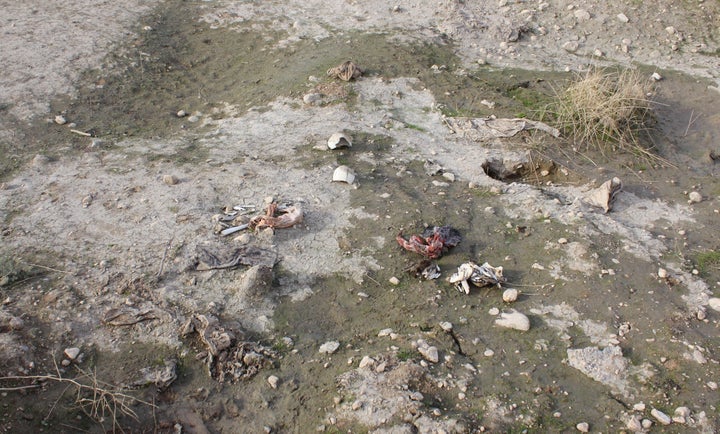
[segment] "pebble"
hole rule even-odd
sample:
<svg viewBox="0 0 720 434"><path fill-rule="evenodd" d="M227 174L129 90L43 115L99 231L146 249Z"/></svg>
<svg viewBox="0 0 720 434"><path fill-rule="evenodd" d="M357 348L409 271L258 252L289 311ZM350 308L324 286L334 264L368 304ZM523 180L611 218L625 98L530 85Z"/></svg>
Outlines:
<svg viewBox="0 0 720 434"><path fill-rule="evenodd" d="M517 289L515 289L509 288L511 289L506 289L503 293L502 297L503 301L507 303L511 303L517 300L518 296L519 293Z"/></svg>
<svg viewBox="0 0 720 434"><path fill-rule="evenodd" d="M499 318L495 320L495 324L502 327L509 328L521 331L528 331L530 328L530 323L529 318L525 315L519 312L514 310L510 310L509 312L505 312L501 313Z"/></svg>
<svg viewBox="0 0 720 434"><path fill-rule="evenodd" d="M576 425L576 429L580 432L585 433L589 432L589 424L585 422L581 422Z"/></svg>
<svg viewBox="0 0 720 434"><path fill-rule="evenodd" d="M495 354L493 350L491 349L486 349L483 354L486 357L491 357Z"/></svg>
<svg viewBox="0 0 720 434"><path fill-rule="evenodd" d="M659 73L655 72L651 75L651 79L654 81L658 81L662 80L662 77Z"/></svg>
<svg viewBox="0 0 720 434"><path fill-rule="evenodd" d="M454 182L456 178L454 174L449 172L445 172L441 175L450 182Z"/></svg>
<svg viewBox="0 0 720 434"><path fill-rule="evenodd" d="M71 348L66 348L64 351L65 356L67 356L69 360L74 360L78 357L80 353L80 349L76 347L69 347Z"/></svg>
<svg viewBox="0 0 720 434"><path fill-rule="evenodd" d="M318 93L309 93L303 96L303 101L305 104L312 105L322 101L322 94Z"/></svg>
<svg viewBox="0 0 720 434"><path fill-rule="evenodd" d="M666 269L662 268L659 268L657 274L659 278L664 279L668 277L668 273Z"/></svg>
<svg viewBox="0 0 720 434"><path fill-rule="evenodd" d="M689 193L689 202L692 203L698 203L702 201L703 199L702 195L698 192L697 191L693 191Z"/></svg>
<svg viewBox="0 0 720 434"><path fill-rule="evenodd" d="M38 154L32 159L32 163L33 167L41 167L47 165L50 161L50 159L46 156L39 154Z"/></svg>
<svg viewBox="0 0 720 434"><path fill-rule="evenodd" d="M566 41L562 46L562 48L566 51L570 53L575 53L578 49L580 44L576 41Z"/></svg>
<svg viewBox="0 0 720 434"><path fill-rule="evenodd" d="M421 401L424 399L424 395L420 392L419 391L415 391L411 393L410 393L409 397L411 400L420 402Z"/></svg>
<svg viewBox="0 0 720 434"><path fill-rule="evenodd" d="M451 332L453 329L453 327L452 323L445 321L447 322L442 322L439 324L443 331L447 332Z"/></svg>
<svg viewBox="0 0 720 434"><path fill-rule="evenodd" d="M179 110L176 114L177 117L180 118L187 116L187 114L185 110Z"/></svg>
<svg viewBox="0 0 720 434"><path fill-rule="evenodd" d="M575 18L579 21L585 21L590 20L591 16L589 12L583 9L577 9L574 13Z"/></svg>
<svg viewBox="0 0 720 434"><path fill-rule="evenodd" d="M499 308L494 307L490 309L489 309L488 313L493 316L495 316L499 314L500 312Z"/></svg>
<svg viewBox="0 0 720 434"><path fill-rule="evenodd" d="M653 423L651 420L647 419L643 419L641 423L642 428L644 429L648 429L652 427Z"/></svg>
<svg viewBox="0 0 720 434"><path fill-rule="evenodd" d="M641 402L633 405L633 409L636 411L641 411L639 412L645 411L646 406L645 405L645 404Z"/></svg>
<svg viewBox="0 0 720 434"><path fill-rule="evenodd" d="M690 416L691 412L691 411L688 407L682 406L681 407L677 407L673 413L677 416L681 416L686 418Z"/></svg>
<svg viewBox="0 0 720 434"><path fill-rule="evenodd" d="M367 368L371 368L375 364L375 360L371 357L367 355L363 357L359 363L359 368L363 369Z"/></svg>
<svg viewBox="0 0 720 434"><path fill-rule="evenodd" d="M661 411L657 409L653 408L651 411L651 415L657 419L661 424L665 425L669 425L672 421L672 419L667 415Z"/></svg>
<svg viewBox="0 0 720 434"><path fill-rule="evenodd" d="M178 184L179 181L177 177L173 175L164 175L163 178L162 177L164 183L168 185L174 185Z"/></svg>
<svg viewBox="0 0 720 434"><path fill-rule="evenodd" d="M67 123L67 121L62 115L58 115L54 117L54 122L59 125L63 125Z"/></svg>
<svg viewBox="0 0 720 434"><path fill-rule="evenodd" d="M636 415L633 415L628 421L626 425L626 426L630 431L634 432L638 432L643 430L643 426L640 417Z"/></svg>
<svg viewBox="0 0 720 434"><path fill-rule="evenodd" d="M340 345L339 342L335 341L328 341L320 346L319 351L321 353L334 354L332 353L336 352Z"/></svg>
<svg viewBox="0 0 720 434"><path fill-rule="evenodd" d="M400 282L398 278L394 276L390 278L389 281L392 285L399 285Z"/></svg>
<svg viewBox="0 0 720 434"><path fill-rule="evenodd" d="M709 389L714 391L718 389L718 385L716 382L712 381L708 381L706 384L706 385Z"/></svg>
<svg viewBox="0 0 720 434"><path fill-rule="evenodd" d="M568 240L565 238L560 238L557 240L558 244L562 244L561 245L567 244Z"/></svg>
<svg viewBox="0 0 720 434"><path fill-rule="evenodd" d="M277 376L273 375L272 375L267 378L267 381L271 388L276 389L277 389L278 383L279 383L279 379Z"/></svg>
<svg viewBox="0 0 720 434"><path fill-rule="evenodd" d="M380 330L378 333L378 337L385 337L390 335L393 333L393 329L391 328L387 328Z"/></svg>
<svg viewBox="0 0 720 434"><path fill-rule="evenodd" d="M618 20L623 23L628 23L629 21L629 19L625 14L621 13L617 15Z"/></svg>
<svg viewBox="0 0 720 434"><path fill-rule="evenodd" d="M420 354L428 361L432 363L437 363L439 360L439 354L438 350L435 346L431 346L424 340L421 339L417 341L417 349Z"/></svg>

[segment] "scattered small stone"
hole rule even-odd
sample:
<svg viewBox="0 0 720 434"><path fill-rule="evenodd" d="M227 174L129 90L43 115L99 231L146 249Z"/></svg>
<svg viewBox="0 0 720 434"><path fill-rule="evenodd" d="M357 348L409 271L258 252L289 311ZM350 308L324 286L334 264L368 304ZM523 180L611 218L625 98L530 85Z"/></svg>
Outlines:
<svg viewBox="0 0 720 434"><path fill-rule="evenodd" d="M643 429L648 429L652 427L653 423L650 419L642 419L641 425Z"/></svg>
<svg viewBox="0 0 720 434"><path fill-rule="evenodd" d="M272 375L267 378L267 381L271 388L276 389L277 389L279 383L279 379L277 376L273 375Z"/></svg>
<svg viewBox="0 0 720 434"><path fill-rule="evenodd" d="M628 23L629 21L629 19L625 14L621 13L617 15L618 20L623 23Z"/></svg>
<svg viewBox="0 0 720 434"><path fill-rule="evenodd" d="M421 339L417 341L417 349L420 354L424 357L424 359L432 363L437 363L439 360L439 354L438 350L435 346L431 346L424 340Z"/></svg>
<svg viewBox="0 0 720 434"><path fill-rule="evenodd" d="M589 424L585 422L581 422L576 425L576 429L580 432L585 433L589 432Z"/></svg>
<svg viewBox="0 0 720 434"><path fill-rule="evenodd" d="M509 328L521 331L528 331L530 328L530 323L529 318L525 315L515 310L511 310L508 312L501 313L499 318L495 320L495 324L502 327Z"/></svg>
<svg viewBox="0 0 720 434"><path fill-rule="evenodd" d="M633 409L636 411L640 411L641 412L645 411L646 405L642 402L638 403L633 405Z"/></svg>
<svg viewBox="0 0 720 434"><path fill-rule="evenodd" d="M67 359L63 359L61 362L61 365L65 367L67 367L72 363L71 361Z"/></svg>
<svg viewBox="0 0 720 434"><path fill-rule="evenodd" d="M410 393L409 397L411 400L420 402L421 401L424 399L424 395L420 392L419 391L415 391L411 393Z"/></svg>
<svg viewBox="0 0 720 434"><path fill-rule="evenodd" d="M668 277L668 273L666 269L662 268L659 268L657 274L659 278L664 279Z"/></svg>
<svg viewBox="0 0 720 434"><path fill-rule="evenodd" d="M710 309L720 312L720 298L714 297L713 297L709 300L708 301L708 306L710 306Z"/></svg>
<svg viewBox="0 0 720 434"><path fill-rule="evenodd" d="M495 354L493 350L491 349L486 349L483 354L486 357L491 357Z"/></svg>
<svg viewBox="0 0 720 434"><path fill-rule="evenodd" d="M706 385L709 389L714 391L718 389L718 385L716 382L712 381L708 381L706 384Z"/></svg>
<svg viewBox="0 0 720 434"><path fill-rule="evenodd" d="M698 203L702 201L703 199L702 195L699 192L695 191L691 191L688 196L689 200L689 203Z"/></svg>
<svg viewBox="0 0 720 434"><path fill-rule="evenodd" d="M453 326L452 323L448 322L442 322L439 324L443 331L447 332L451 332L453 330Z"/></svg>
<svg viewBox="0 0 720 434"><path fill-rule="evenodd" d="M636 415L633 415L628 421L626 425L629 430L633 432L638 432L643 430L643 427L640 416Z"/></svg>
<svg viewBox="0 0 720 434"><path fill-rule="evenodd" d="M67 120L62 115L58 115L54 117L54 122L59 125L63 125L67 123Z"/></svg>
<svg viewBox="0 0 720 434"><path fill-rule="evenodd" d="M303 101L305 104L312 105L319 103L322 99L322 94L313 92L311 93L305 94L303 97Z"/></svg>
<svg viewBox="0 0 720 434"><path fill-rule="evenodd" d="M574 13L575 18L579 21L585 21L590 20L591 16L589 12L587 10L581 9L576 9Z"/></svg>
<svg viewBox="0 0 720 434"><path fill-rule="evenodd" d="M336 352L340 345L339 342L335 341L328 341L320 346L319 351L321 353L332 354Z"/></svg>
<svg viewBox="0 0 720 434"><path fill-rule="evenodd" d="M659 73L655 72L651 75L651 79L654 81L659 81L663 78Z"/></svg>
<svg viewBox="0 0 720 434"><path fill-rule="evenodd" d="M562 245L567 244L568 240L565 238L559 238L557 242Z"/></svg>
<svg viewBox="0 0 720 434"><path fill-rule="evenodd" d="M576 41L566 41L562 46L562 48L566 51L570 53L575 53L579 48L579 43Z"/></svg>
<svg viewBox="0 0 720 434"><path fill-rule="evenodd" d="M451 182L454 182L456 178L454 174L449 172L443 172L442 176L446 179Z"/></svg>
<svg viewBox="0 0 720 434"><path fill-rule="evenodd" d="M466 398L466 394L462 392L459 392L458 395L458 399L460 400L464 400Z"/></svg>
<svg viewBox="0 0 720 434"><path fill-rule="evenodd" d="M509 288L504 291L502 297L503 301L507 303L511 303L517 300L519 293L517 289Z"/></svg>
<svg viewBox="0 0 720 434"><path fill-rule="evenodd" d="M393 285L399 285L400 282L398 278L394 276L392 276L389 280L389 282Z"/></svg>
<svg viewBox="0 0 720 434"><path fill-rule="evenodd" d="M372 368L370 367L374 366L376 361L371 357L367 355L363 357L359 363L359 368L363 369L368 368Z"/></svg>
<svg viewBox="0 0 720 434"><path fill-rule="evenodd" d="M661 424L665 425L669 425L672 421L672 419L667 415L661 411L657 409L653 408L651 411L651 415L657 419Z"/></svg>
<svg viewBox="0 0 720 434"><path fill-rule="evenodd" d="M180 118L187 116L187 114L185 110L179 110L176 114L177 117Z"/></svg>
<svg viewBox="0 0 720 434"><path fill-rule="evenodd" d="M674 412L675 416L686 418L690 417L691 411L688 407L684 406L680 406L682 407L677 407Z"/></svg>
<svg viewBox="0 0 720 434"><path fill-rule="evenodd" d="M162 179L165 184L168 185L174 185L178 184L179 181L177 177L173 175L164 175Z"/></svg>
<svg viewBox="0 0 720 434"><path fill-rule="evenodd" d="M80 349L76 347L72 347L64 349L64 353L70 360L74 360L78 357L80 353Z"/></svg>
<svg viewBox="0 0 720 434"><path fill-rule="evenodd" d="M494 307L490 309L489 309L488 313L493 316L495 316L499 314L500 312L499 308Z"/></svg>
<svg viewBox="0 0 720 434"><path fill-rule="evenodd" d="M385 337L390 335L393 333L393 329L389 328L385 328L385 329L380 330L378 334L378 337Z"/></svg>

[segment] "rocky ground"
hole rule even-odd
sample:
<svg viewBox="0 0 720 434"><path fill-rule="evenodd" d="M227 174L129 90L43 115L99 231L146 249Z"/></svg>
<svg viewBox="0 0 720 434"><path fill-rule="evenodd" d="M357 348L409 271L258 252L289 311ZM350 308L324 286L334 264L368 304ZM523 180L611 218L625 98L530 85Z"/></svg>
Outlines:
<svg viewBox="0 0 720 434"><path fill-rule="evenodd" d="M679 2L455 1L361 2L105 1L4 5L1 54L6 73L0 79L0 144L2 148L0 278L0 364L3 432L428 432L715 432L719 425L717 331L720 306L720 255L716 226L720 191L714 162L719 139L720 2ZM574 149L547 124L524 130L554 94L589 65L634 67L648 77L656 71L653 137L660 160ZM421 233L426 225L452 225L463 239L438 260L442 278L428 281L407 272L422 258L397 246L396 235ZM218 233L226 216L230 226L259 217L272 202L303 210L288 228L244 230L225 236ZM471 288L465 295L446 280L468 261L504 268L502 287ZM591 200L602 183L616 176L624 183L608 213ZM349 59L365 71L348 83L325 72ZM337 131L348 135L353 147L329 150L326 140ZM354 183L332 182L334 170L342 164L356 172ZM499 117L490 127L466 118ZM105 402L89 392L108 391Z"/></svg>

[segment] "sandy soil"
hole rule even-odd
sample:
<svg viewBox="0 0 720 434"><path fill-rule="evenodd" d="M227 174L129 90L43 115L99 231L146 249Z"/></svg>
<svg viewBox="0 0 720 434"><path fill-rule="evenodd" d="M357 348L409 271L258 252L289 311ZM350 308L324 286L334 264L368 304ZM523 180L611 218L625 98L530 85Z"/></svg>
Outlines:
<svg viewBox="0 0 720 434"><path fill-rule="evenodd" d="M4 432L115 429L108 416L102 424L73 407L73 397L46 381L39 390L11 391L50 371L69 379L93 368L110 384L136 384L142 368L163 369L167 359L180 362L169 388L144 387L134 392L159 407L137 406L138 420L122 416L118 424L139 431L235 432L241 420L248 432L472 432L523 429L565 432L587 422L591 431L653 430L667 422L679 431L715 432L718 426L716 330L718 325L717 203L720 187L708 152L717 149L720 99L720 2L631 2L405 2L396 6L379 1L161 2L69 2L4 4L0 88L0 139L8 161L0 189L1 248L0 375L27 377L2 382L8 402L0 419ZM566 80L552 73L584 70L589 64L633 66L659 71L657 118L663 156L677 167L654 168L623 157L620 162L600 156L546 151L547 179L510 183L488 177L481 167L490 160L533 166L540 156L528 152L529 145L562 143L545 131L478 142L450 130L443 116L463 113L464 89L452 88L458 81L484 87L497 108L470 101L504 118L518 111L512 90ZM193 314L217 316L224 328L275 351L276 359L255 377L234 385L218 385L195 357L207 344L178 332ZM475 290L465 297L443 280L467 259L501 266L521 297L511 306L530 317L530 331L506 330L495 325L496 311L511 310L494 290ZM394 236L442 223L459 227L464 242L440 261L444 279L423 282L404 273L412 254L399 250ZM222 237L214 233L219 216L236 205L252 205L257 216L272 199L302 207L305 219L291 228ZM223 254L242 245L274 251L281 261L268 272L258 267L195 271L203 247ZM609 214L592 207L581 198L615 174L626 184ZM349 57L368 69L365 76L348 84L323 76L326 69ZM337 130L353 136L353 148L330 152L324 142ZM355 185L329 182L337 165L349 164L358 174ZM68 347L84 354L55 372ZM446 175L431 175L423 165L430 158ZM339 349L323 351L327 342L339 341ZM703 196L700 202L688 202L692 190ZM391 74L394 65L411 65L419 64Z"/></svg>

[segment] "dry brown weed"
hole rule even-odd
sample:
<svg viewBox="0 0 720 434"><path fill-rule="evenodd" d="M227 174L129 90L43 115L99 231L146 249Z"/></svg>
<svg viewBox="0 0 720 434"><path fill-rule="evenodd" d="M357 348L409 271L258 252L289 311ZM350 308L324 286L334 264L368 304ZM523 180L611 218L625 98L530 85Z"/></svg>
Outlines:
<svg viewBox="0 0 720 434"><path fill-rule="evenodd" d="M573 142L575 148L582 151L593 149L603 152L619 150L628 151L656 159L650 148L642 143L641 134L650 128L652 105L651 96L654 89L653 82L636 70L623 69L618 71L594 68L581 75L563 91L559 93L553 110L559 127Z"/></svg>

